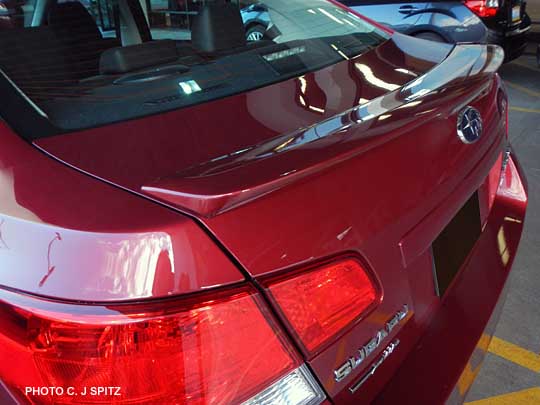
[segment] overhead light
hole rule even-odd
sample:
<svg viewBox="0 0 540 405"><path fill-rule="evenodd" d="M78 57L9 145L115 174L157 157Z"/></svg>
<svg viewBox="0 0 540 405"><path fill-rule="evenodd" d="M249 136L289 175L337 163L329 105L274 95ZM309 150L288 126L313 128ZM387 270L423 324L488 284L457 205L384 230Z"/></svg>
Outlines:
<svg viewBox="0 0 540 405"><path fill-rule="evenodd" d="M203 90L195 80L187 80L189 81L179 82L179 85L183 92L187 95L197 92L199 92Z"/></svg>

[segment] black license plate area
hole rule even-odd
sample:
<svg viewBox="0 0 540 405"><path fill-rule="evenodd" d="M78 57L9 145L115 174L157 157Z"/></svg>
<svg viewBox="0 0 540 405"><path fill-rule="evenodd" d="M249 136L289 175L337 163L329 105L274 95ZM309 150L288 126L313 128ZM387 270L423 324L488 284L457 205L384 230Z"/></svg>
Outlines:
<svg viewBox="0 0 540 405"><path fill-rule="evenodd" d="M507 22L508 20L508 26L513 26L520 23L522 18L523 10L521 1L515 1L515 0L509 2L508 13Z"/></svg>
<svg viewBox="0 0 540 405"><path fill-rule="evenodd" d="M434 264L434 274L436 286L436 290L439 296L443 296L453 280L481 234L481 223L478 193L476 191L472 196L451 221L444 229L433 243L432 248Z"/></svg>

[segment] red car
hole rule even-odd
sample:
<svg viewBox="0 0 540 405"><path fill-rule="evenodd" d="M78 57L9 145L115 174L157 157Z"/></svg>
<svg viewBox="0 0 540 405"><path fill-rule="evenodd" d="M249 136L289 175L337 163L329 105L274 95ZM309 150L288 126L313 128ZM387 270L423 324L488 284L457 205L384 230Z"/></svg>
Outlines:
<svg viewBox="0 0 540 405"><path fill-rule="evenodd" d="M508 100L497 70L503 59L502 49L492 45L445 45L390 32L327 0L265 0L273 24L261 42L247 43L237 5L207 1L192 23L190 39L155 39L138 2L126 2L119 10L123 28L106 39L82 3L36 3L32 26L4 31L0 39L0 183L0 403L54 404L360 404L434 404L463 400L491 339L522 230L527 203L526 180L508 141Z"/></svg>

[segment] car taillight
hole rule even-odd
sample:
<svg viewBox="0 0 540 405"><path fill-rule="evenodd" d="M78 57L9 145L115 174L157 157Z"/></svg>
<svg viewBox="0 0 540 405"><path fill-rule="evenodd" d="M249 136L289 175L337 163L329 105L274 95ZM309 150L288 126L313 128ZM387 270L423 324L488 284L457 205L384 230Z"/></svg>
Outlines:
<svg viewBox="0 0 540 405"><path fill-rule="evenodd" d="M266 309L260 296L249 286L181 300L167 300L144 304L129 304L100 306L59 303L0 290L0 378L17 395L39 403L71 404L75 403L96 404L175 404L256 403L268 403L266 399L285 397L292 403L313 404L321 402L324 396L284 337Z"/></svg>
<svg viewBox="0 0 540 405"><path fill-rule="evenodd" d="M328 263L294 275L262 283L267 287L272 299L276 302L281 313L309 354L313 354L318 349L363 316L380 301L380 291L376 284L357 260L348 258L339 261Z"/></svg>
<svg viewBox="0 0 540 405"><path fill-rule="evenodd" d="M466 0L465 5L474 13L478 16L482 18L493 17L497 14L499 6L499 0Z"/></svg>

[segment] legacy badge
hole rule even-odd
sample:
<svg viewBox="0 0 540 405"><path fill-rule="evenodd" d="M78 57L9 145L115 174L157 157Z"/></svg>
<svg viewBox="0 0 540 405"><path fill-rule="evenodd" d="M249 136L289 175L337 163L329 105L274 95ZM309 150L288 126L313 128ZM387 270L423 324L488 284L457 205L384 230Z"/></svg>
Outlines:
<svg viewBox="0 0 540 405"><path fill-rule="evenodd" d="M356 368L371 354L377 349L388 336L398 323L406 317L408 313L408 307L405 303L400 311L399 311L386 323L385 328L379 330L371 340L357 351L357 354L351 357L343 364L338 368L334 372L336 382L340 382L344 379Z"/></svg>

